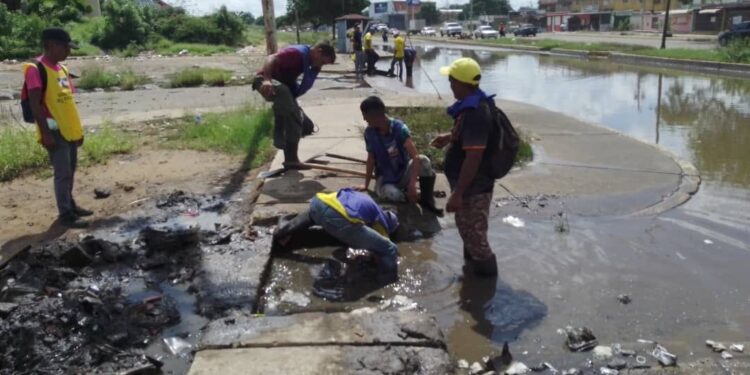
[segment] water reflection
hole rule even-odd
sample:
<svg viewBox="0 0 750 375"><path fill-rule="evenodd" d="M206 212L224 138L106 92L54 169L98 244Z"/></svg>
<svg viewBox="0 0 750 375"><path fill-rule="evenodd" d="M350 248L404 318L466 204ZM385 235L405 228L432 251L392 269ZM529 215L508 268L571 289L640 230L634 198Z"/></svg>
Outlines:
<svg viewBox="0 0 750 375"><path fill-rule="evenodd" d="M431 48L421 52L422 66L432 77L441 93L448 94L450 90L447 80L437 75L439 68L460 57L473 57L484 67L482 85L485 90L501 98L523 102L570 115L589 122L599 123L640 139L661 144L680 156L693 162L708 181L745 188L750 187L750 149L746 146L750 141L750 80L712 76L618 64L610 62L560 57L483 51L466 48ZM415 74L414 85L418 90L431 93L433 89L424 74Z"/></svg>
<svg viewBox="0 0 750 375"><path fill-rule="evenodd" d="M547 315L547 306L529 292L515 289L496 277L490 278L478 278L472 275L472 270L465 266L463 272L465 276L459 292L461 308L470 314L476 323L471 329L497 343L517 340L523 331L532 329L540 323Z"/></svg>

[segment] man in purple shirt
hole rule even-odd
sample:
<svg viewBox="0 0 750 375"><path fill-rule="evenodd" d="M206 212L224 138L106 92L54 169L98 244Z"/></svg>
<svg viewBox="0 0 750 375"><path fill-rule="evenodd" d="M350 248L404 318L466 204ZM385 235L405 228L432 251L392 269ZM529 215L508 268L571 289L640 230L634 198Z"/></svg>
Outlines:
<svg viewBox="0 0 750 375"><path fill-rule="evenodd" d="M335 49L327 42L321 42L312 47L305 45L298 45L290 46L267 58L262 68L257 74L252 85L253 89L258 91L267 101L272 102L272 107L274 114L274 128L273 141L275 147L284 151L284 167L288 169L298 169L301 163L298 157L298 147L302 132L303 114L297 102L297 98L307 92L313 85L322 66L328 64L333 64L336 58ZM301 82L296 82L301 74L303 77Z"/></svg>

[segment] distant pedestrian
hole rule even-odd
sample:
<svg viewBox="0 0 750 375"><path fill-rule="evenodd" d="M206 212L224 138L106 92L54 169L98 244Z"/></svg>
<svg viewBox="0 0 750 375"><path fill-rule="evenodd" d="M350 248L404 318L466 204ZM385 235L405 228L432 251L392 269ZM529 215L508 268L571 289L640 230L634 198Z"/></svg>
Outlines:
<svg viewBox="0 0 750 375"><path fill-rule="evenodd" d="M434 190L436 176L429 158L423 154L419 154L413 141L408 126L401 121L387 116L385 104L378 96L372 96L365 99L360 106L363 118L368 124L364 135L368 156L366 166L366 173L365 184L358 189L364 192L368 190L372 172L376 171L376 182L375 191L380 198L399 203L407 202L420 204L424 208L442 217L443 212L435 207ZM416 189L419 182L419 195Z"/></svg>
<svg viewBox="0 0 750 375"><path fill-rule="evenodd" d="M400 80L403 80L403 66L405 51L405 41L398 30L394 34L394 54L389 71L389 75L394 76L396 75L394 69L396 64L398 63L398 76Z"/></svg>
<svg viewBox="0 0 750 375"><path fill-rule="evenodd" d="M47 150L54 173L54 189L60 223L70 228L84 228L89 225L82 217L91 216L93 212L82 208L76 203L73 194L74 179L77 165L78 148L82 146L84 141L84 134L81 121L74 97L75 89L68 70L60 63L68 58L72 49L78 48L66 31L59 28L49 28L42 31L41 39L44 51L42 56L38 57L34 63L24 64L23 69L25 80L22 99L27 101L37 129L37 141Z"/></svg>
<svg viewBox="0 0 750 375"><path fill-rule="evenodd" d="M399 223L396 214L391 211L383 210L369 195L349 189L342 189L333 193L319 193L312 199L308 210L297 215L292 219L280 225L274 232L274 241L283 247L290 241L292 236L296 235L313 225L319 225L330 235L350 247L357 249L365 249L371 252L376 256L379 272L379 281L389 283L397 280L397 269L398 247L388 238L398 230Z"/></svg>
<svg viewBox="0 0 750 375"><path fill-rule="evenodd" d="M506 36L506 32L505 25L504 23L501 23L499 27L499 31L500 37L504 37Z"/></svg>
<svg viewBox="0 0 750 375"><path fill-rule="evenodd" d="M382 39L383 43L387 44L388 42L388 29L386 28L385 27L382 31Z"/></svg>
<svg viewBox="0 0 750 375"><path fill-rule="evenodd" d="M499 136L495 130L493 114L490 106L494 106L494 100L486 95L479 87L481 72L478 62L469 58L460 58L447 67L440 68L441 74L448 75L452 92L457 101L447 109L454 120L454 126L451 132L437 137L432 143L433 147L441 148L448 146L445 158L445 174L448 179L452 191L446 206L446 211L455 213L455 221L464 245L464 256L473 261L475 272L480 275L492 276L497 274L496 258L490 247L487 236L489 212L496 178L492 174L492 152L488 146L493 142L499 142Z"/></svg>
<svg viewBox="0 0 750 375"><path fill-rule="evenodd" d="M272 107L274 114L274 126L273 143L276 148L284 150L284 167L288 169L298 169L302 167L298 155L298 147L302 134L302 126L304 117L296 99L306 93L313 85L323 65L334 63L336 58L335 49L327 42L321 42L312 47L305 45L296 45L290 46L272 55L268 56L263 66L254 79L252 85L253 90L257 90L266 100L273 103ZM300 75L304 76L299 84L297 80Z"/></svg>

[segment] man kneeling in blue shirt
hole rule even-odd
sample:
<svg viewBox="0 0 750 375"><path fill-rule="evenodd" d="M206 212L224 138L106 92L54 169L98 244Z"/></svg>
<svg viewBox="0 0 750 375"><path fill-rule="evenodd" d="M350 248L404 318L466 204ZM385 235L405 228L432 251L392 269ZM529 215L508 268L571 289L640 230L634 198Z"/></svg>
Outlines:
<svg viewBox="0 0 750 375"><path fill-rule="evenodd" d="M362 191L368 190L373 169L377 178L375 191L379 198L398 203L408 202L413 203L418 203L426 210L430 211L439 216L443 215L442 211L435 206L435 200L433 195L436 178L430 160L427 156L419 154L409 132L408 126L401 121L387 116L385 105L379 97L373 96L367 98L361 103L360 108L364 119L368 124L364 136L368 154L366 169L365 185L357 188ZM417 180L419 183L420 193L417 192Z"/></svg>
<svg viewBox="0 0 750 375"><path fill-rule="evenodd" d="M399 225L397 217L392 211L384 211L369 195L349 189L342 189L337 192L331 193L318 193L311 201L309 210L301 213L291 220L279 226L274 233L274 239L277 243L282 245L288 241L292 235L311 226L316 224L320 226L330 235L350 247L357 249L365 249L375 254L379 270L380 281L391 282L397 280L397 264L398 248L388 237L395 232Z"/></svg>

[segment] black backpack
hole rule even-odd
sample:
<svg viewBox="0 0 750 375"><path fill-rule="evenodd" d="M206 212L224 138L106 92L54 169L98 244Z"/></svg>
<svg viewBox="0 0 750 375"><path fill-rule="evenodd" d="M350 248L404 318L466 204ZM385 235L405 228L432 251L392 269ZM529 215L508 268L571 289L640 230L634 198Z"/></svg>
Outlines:
<svg viewBox="0 0 750 375"><path fill-rule="evenodd" d="M26 88L26 84L24 81L23 91L26 91L26 98L21 100L21 104L23 119L26 123L34 123L36 122L33 114L31 110L30 99L28 95L28 91ZM45 68L41 62L36 62L36 66L41 78L42 86L42 98L43 100L46 92L47 84L47 76Z"/></svg>
<svg viewBox="0 0 750 375"><path fill-rule="evenodd" d="M517 133L506 114L492 102L488 100L488 103L495 127L493 136L489 146L490 153L490 168L489 172L490 176L499 179L505 176L511 170L515 163L520 143L520 139Z"/></svg>

